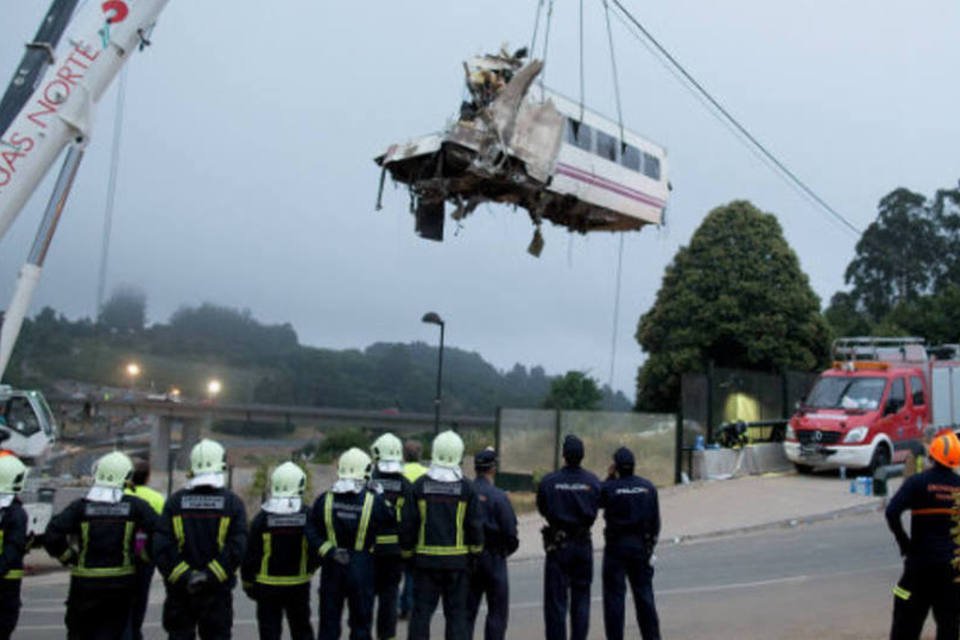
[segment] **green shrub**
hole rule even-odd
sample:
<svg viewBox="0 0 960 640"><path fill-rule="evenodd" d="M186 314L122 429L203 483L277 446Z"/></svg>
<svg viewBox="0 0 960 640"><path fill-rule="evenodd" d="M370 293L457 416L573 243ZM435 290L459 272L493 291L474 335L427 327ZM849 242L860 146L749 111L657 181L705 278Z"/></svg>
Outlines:
<svg viewBox="0 0 960 640"><path fill-rule="evenodd" d="M367 452L376 435L362 429L350 427L332 430L325 433L323 438L313 451L313 460L319 463L330 463L346 450L355 447Z"/></svg>

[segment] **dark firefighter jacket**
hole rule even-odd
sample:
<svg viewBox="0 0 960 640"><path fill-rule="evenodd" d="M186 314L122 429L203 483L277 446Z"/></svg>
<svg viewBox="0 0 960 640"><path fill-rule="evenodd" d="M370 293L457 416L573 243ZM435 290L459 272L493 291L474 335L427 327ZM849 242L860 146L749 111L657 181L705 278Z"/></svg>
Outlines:
<svg viewBox="0 0 960 640"><path fill-rule="evenodd" d="M926 566L951 563L959 544L951 530L958 525L958 502L960 498L960 477L948 468L936 465L930 469L906 479L888 505L885 512L888 525L897 540L901 553L908 561L920 566ZM911 510L911 533L908 538L901 521L901 514L906 510Z"/></svg>
<svg viewBox="0 0 960 640"><path fill-rule="evenodd" d="M135 571L134 543L137 530L149 535L154 534L157 517L152 508L141 499L125 494L118 503L105 503L79 499L73 502L52 519L44 535L44 545L49 554L72 568L71 572L74 578L83 580L85 585L115 586L119 583L132 582ZM79 548L70 546L68 536L75 536L79 541Z"/></svg>
<svg viewBox="0 0 960 640"><path fill-rule="evenodd" d="M202 486L176 492L166 503L159 521L153 544L156 566L170 585L182 585L184 576L191 570L207 570L215 583L231 588L236 584L235 573L241 562L247 544L247 527L245 510L241 499L227 489Z"/></svg>
<svg viewBox="0 0 960 640"><path fill-rule="evenodd" d="M311 515L314 529L318 535L317 543L319 556L326 557L337 549L344 549L355 552L370 552L375 548L377 537L388 536L397 536L396 517L381 495L369 489L365 489L357 493L334 493L330 490L319 496L314 504Z"/></svg>
<svg viewBox="0 0 960 640"><path fill-rule="evenodd" d="M604 531L607 545L614 545L650 556L652 552L660 532L661 525L657 490L649 480L632 475L607 480L601 484L600 507L604 509L606 526Z"/></svg>
<svg viewBox="0 0 960 640"><path fill-rule="evenodd" d="M309 583L313 573L319 565L315 544L316 536L306 531L311 525L309 508L303 505L298 513L279 514L260 511L251 523L248 544L241 570L241 577L245 585L288 586Z"/></svg>
<svg viewBox="0 0 960 640"><path fill-rule="evenodd" d="M413 520L415 516L416 504L413 495L413 485L401 472L393 473L384 473L375 469L372 475L372 482L380 489L387 504L395 513L397 522L397 530L395 534L383 534L377 536L375 551L377 555L390 556L401 555L401 549L412 550L415 540L415 532L413 528ZM403 555L410 555L412 551L408 551Z"/></svg>
<svg viewBox="0 0 960 640"><path fill-rule="evenodd" d="M484 533L484 550L497 555L508 556L515 552L519 545L517 529L517 519L511 504L505 493L493 485L484 477L479 477L474 482L473 486L478 495L481 517Z"/></svg>
<svg viewBox="0 0 960 640"><path fill-rule="evenodd" d="M471 557L482 552L484 540L478 497L470 481L463 479L452 482L434 480L428 475L423 475L414 483L413 492L418 507L414 515L414 525L416 533L415 564L417 568L462 570L467 568Z"/></svg>
<svg viewBox="0 0 960 640"><path fill-rule="evenodd" d="M9 506L0 510L0 553L0 580L11 581L19 581L23 576L23 559L26 549L27 515L19 499L15 497Z"/></svg>

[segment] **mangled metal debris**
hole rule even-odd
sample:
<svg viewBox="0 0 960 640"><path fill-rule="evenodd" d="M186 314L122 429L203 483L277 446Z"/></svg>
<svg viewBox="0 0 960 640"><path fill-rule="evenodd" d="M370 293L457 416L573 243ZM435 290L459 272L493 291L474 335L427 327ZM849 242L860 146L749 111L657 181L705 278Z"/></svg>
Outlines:
<svg viewBox="0 0 960 640"><path fill-rule="evenodd" d="M460 222L485 202L509 204L525 209L537 227L529 251L538 256L544 242L538 228L544 219L582 233L599 230L626 231L661 222L669 191L665 149L558 95L531 86L544 67L537 59L524 64L525 50L511 55L502 50L499 54L476 57L464 64L469 100L462 103L459 118L447 130L391 146L374 160L382 167L381 192L385 173L409 188L417 233L422 237L442 241L447 202L452 206L451 218Z"/></svg>

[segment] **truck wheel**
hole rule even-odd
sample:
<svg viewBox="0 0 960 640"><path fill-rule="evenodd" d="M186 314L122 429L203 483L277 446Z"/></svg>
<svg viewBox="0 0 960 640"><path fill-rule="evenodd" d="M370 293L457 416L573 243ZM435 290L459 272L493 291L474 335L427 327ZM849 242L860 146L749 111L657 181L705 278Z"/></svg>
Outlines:
<svg viewBox="0 0 960 640"><path fill-rule="evenodd" d="M795 467L797 472L802 475L807 475L812 474L813 470L813 466L811 465L803 464L799 463L795 463Z"/></svg>
<svg viewBox="0 0 960 640"><path fill-rule="evenodd" d="M888 446L884 443L879 443L875 449L869 466L865 470L865 474L872 477L877 469L890 464L891 460L891 455Z"/></svg>

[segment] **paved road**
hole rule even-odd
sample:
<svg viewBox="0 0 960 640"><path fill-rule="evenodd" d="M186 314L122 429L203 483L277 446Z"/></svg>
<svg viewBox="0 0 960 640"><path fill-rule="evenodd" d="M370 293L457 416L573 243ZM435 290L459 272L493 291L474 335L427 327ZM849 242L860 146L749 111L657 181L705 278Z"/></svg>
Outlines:
<svg viewBox="0 0 960 640"><path fill-rule="evenodd" d="M792 639L820 638L869 640L887 637L891 603L890 589L900 570L895 547L879 513L802 527L661 548L659 555L655 584L665 637L692 639ZM18 637L33 639L63 638L63 600L67 589L62 573L30 578L25 587L24 605ZM512 579L510 637L519 639L543 637L541 606L542 561L532 560L511 564ZM243 640L256 637L253 607L241 594L237 595L235 637ZM156 580L145 635L149 638L163 638L158 621L163 592ZM596 566L590 638L603 639L598 560ZM639 637L635 624L628 616L628 637ZM443 637L438 619L435 637Z"/></svg>

